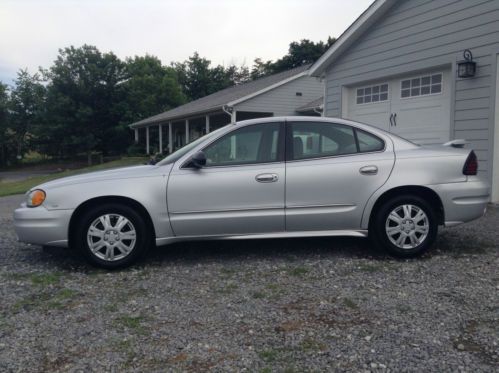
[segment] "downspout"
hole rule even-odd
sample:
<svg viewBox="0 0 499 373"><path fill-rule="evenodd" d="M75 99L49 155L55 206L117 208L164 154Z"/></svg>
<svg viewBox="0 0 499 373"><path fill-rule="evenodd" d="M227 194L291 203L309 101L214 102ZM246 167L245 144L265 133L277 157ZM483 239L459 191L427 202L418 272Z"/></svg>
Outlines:
<svg viewBox="0 0 499 373"><path fill-rule="evenodd" d="M223 111L230 116L231 120L232 121L230 122L235 124L235 118L233 118L233 116L234 108L230 106L226 105L223 105L222 108Z"/></svg>

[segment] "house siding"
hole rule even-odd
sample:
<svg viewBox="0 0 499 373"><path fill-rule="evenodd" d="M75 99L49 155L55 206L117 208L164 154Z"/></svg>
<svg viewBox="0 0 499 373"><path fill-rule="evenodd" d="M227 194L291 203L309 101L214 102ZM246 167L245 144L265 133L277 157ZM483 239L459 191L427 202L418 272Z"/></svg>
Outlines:
<svg viewBox="0 0 499 373"><path fill-rule="evenodd" d="M493 140L496 56L499 51L499 0L400 0L379 20L372 26L326 70L325 79L326 88L325 103L325 116L342 117L342 88L351 85L439 67L451 67L454 80L451 85L451 138L467 138L471 147L475 149L480 162L480 173L490 178L492 169ZM470 79L460 79L456 77L456 62L463 59L463 49L470 49L477 64L477 75Z"/></svg>
<svg viewBox="0 0 499 373"><path fill-rule="evenodd" d="M276 116L281 116L296 115L295 109L306 104L311 101L320 97L324 94L324 86L322 82L316 78L307 76L303 76L255 97L245 101L239 104L235 105L235 110L240 111L271 112ZM301 96L296 95L297 92L302 92Z"/></svg>

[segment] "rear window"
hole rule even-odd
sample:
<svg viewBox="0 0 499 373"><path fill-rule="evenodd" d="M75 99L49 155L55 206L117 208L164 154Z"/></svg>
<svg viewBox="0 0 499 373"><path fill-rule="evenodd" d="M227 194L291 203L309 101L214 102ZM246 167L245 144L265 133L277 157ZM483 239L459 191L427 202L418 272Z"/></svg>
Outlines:
<svg viewBox="0 0 499 373"><path fill-rule="evenodd" d="M369 152L380 151L384 149L384 142L379 138L373 135L362 130L356 129L357 136L359 148L359 152Z"/></svg>
<svg viewBox="0 0 499 373"><path fill-rule="evenodd" d="M383 151L385 147L384 141L378 137L368 132L347 125L335 123L315 122L295 122L289 124L287 159L294 160L300 160L363 153L368 152Z"/></svg>

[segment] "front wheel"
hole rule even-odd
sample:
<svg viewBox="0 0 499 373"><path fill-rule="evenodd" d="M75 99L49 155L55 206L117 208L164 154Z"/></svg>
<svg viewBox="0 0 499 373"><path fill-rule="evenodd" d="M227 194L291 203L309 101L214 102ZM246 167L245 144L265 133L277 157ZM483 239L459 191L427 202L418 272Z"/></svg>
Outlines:
<svg viewBox="0 0 499 373"><path fill-rule="evenodd" d="M420 197L407 195L393 198L383 204L376 212L370 228L370 236L376 245L384 249L392 255L399 257L406 258L417 256L423 253L432 246L436 239L438 228L436 214L430 204Z"/></svg>
<svg viewBox="0 0 499 373"><path fill-rule="evenodd" d="M106 204L89 210L80 219L75 236L75 244L82 254L93 264L100 267L111 269L128 266L139 259L147 250L150 245L150 235L146 225L142 216L133 209L125 205L115 204Z"/></svg>

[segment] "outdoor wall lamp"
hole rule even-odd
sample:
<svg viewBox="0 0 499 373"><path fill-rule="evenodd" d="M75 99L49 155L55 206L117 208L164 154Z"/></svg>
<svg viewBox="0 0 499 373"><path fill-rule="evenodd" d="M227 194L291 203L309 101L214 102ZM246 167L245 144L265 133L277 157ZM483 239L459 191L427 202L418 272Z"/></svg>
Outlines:
<svg viewBox="0 0 499 373"><path fill-rule="evenodd" d="M476 62L473 61L473 57L471 51L467 49L463 52L464 60L458 62L458 77L461 78L467 78L474 77L476 73Z"/></svg>

